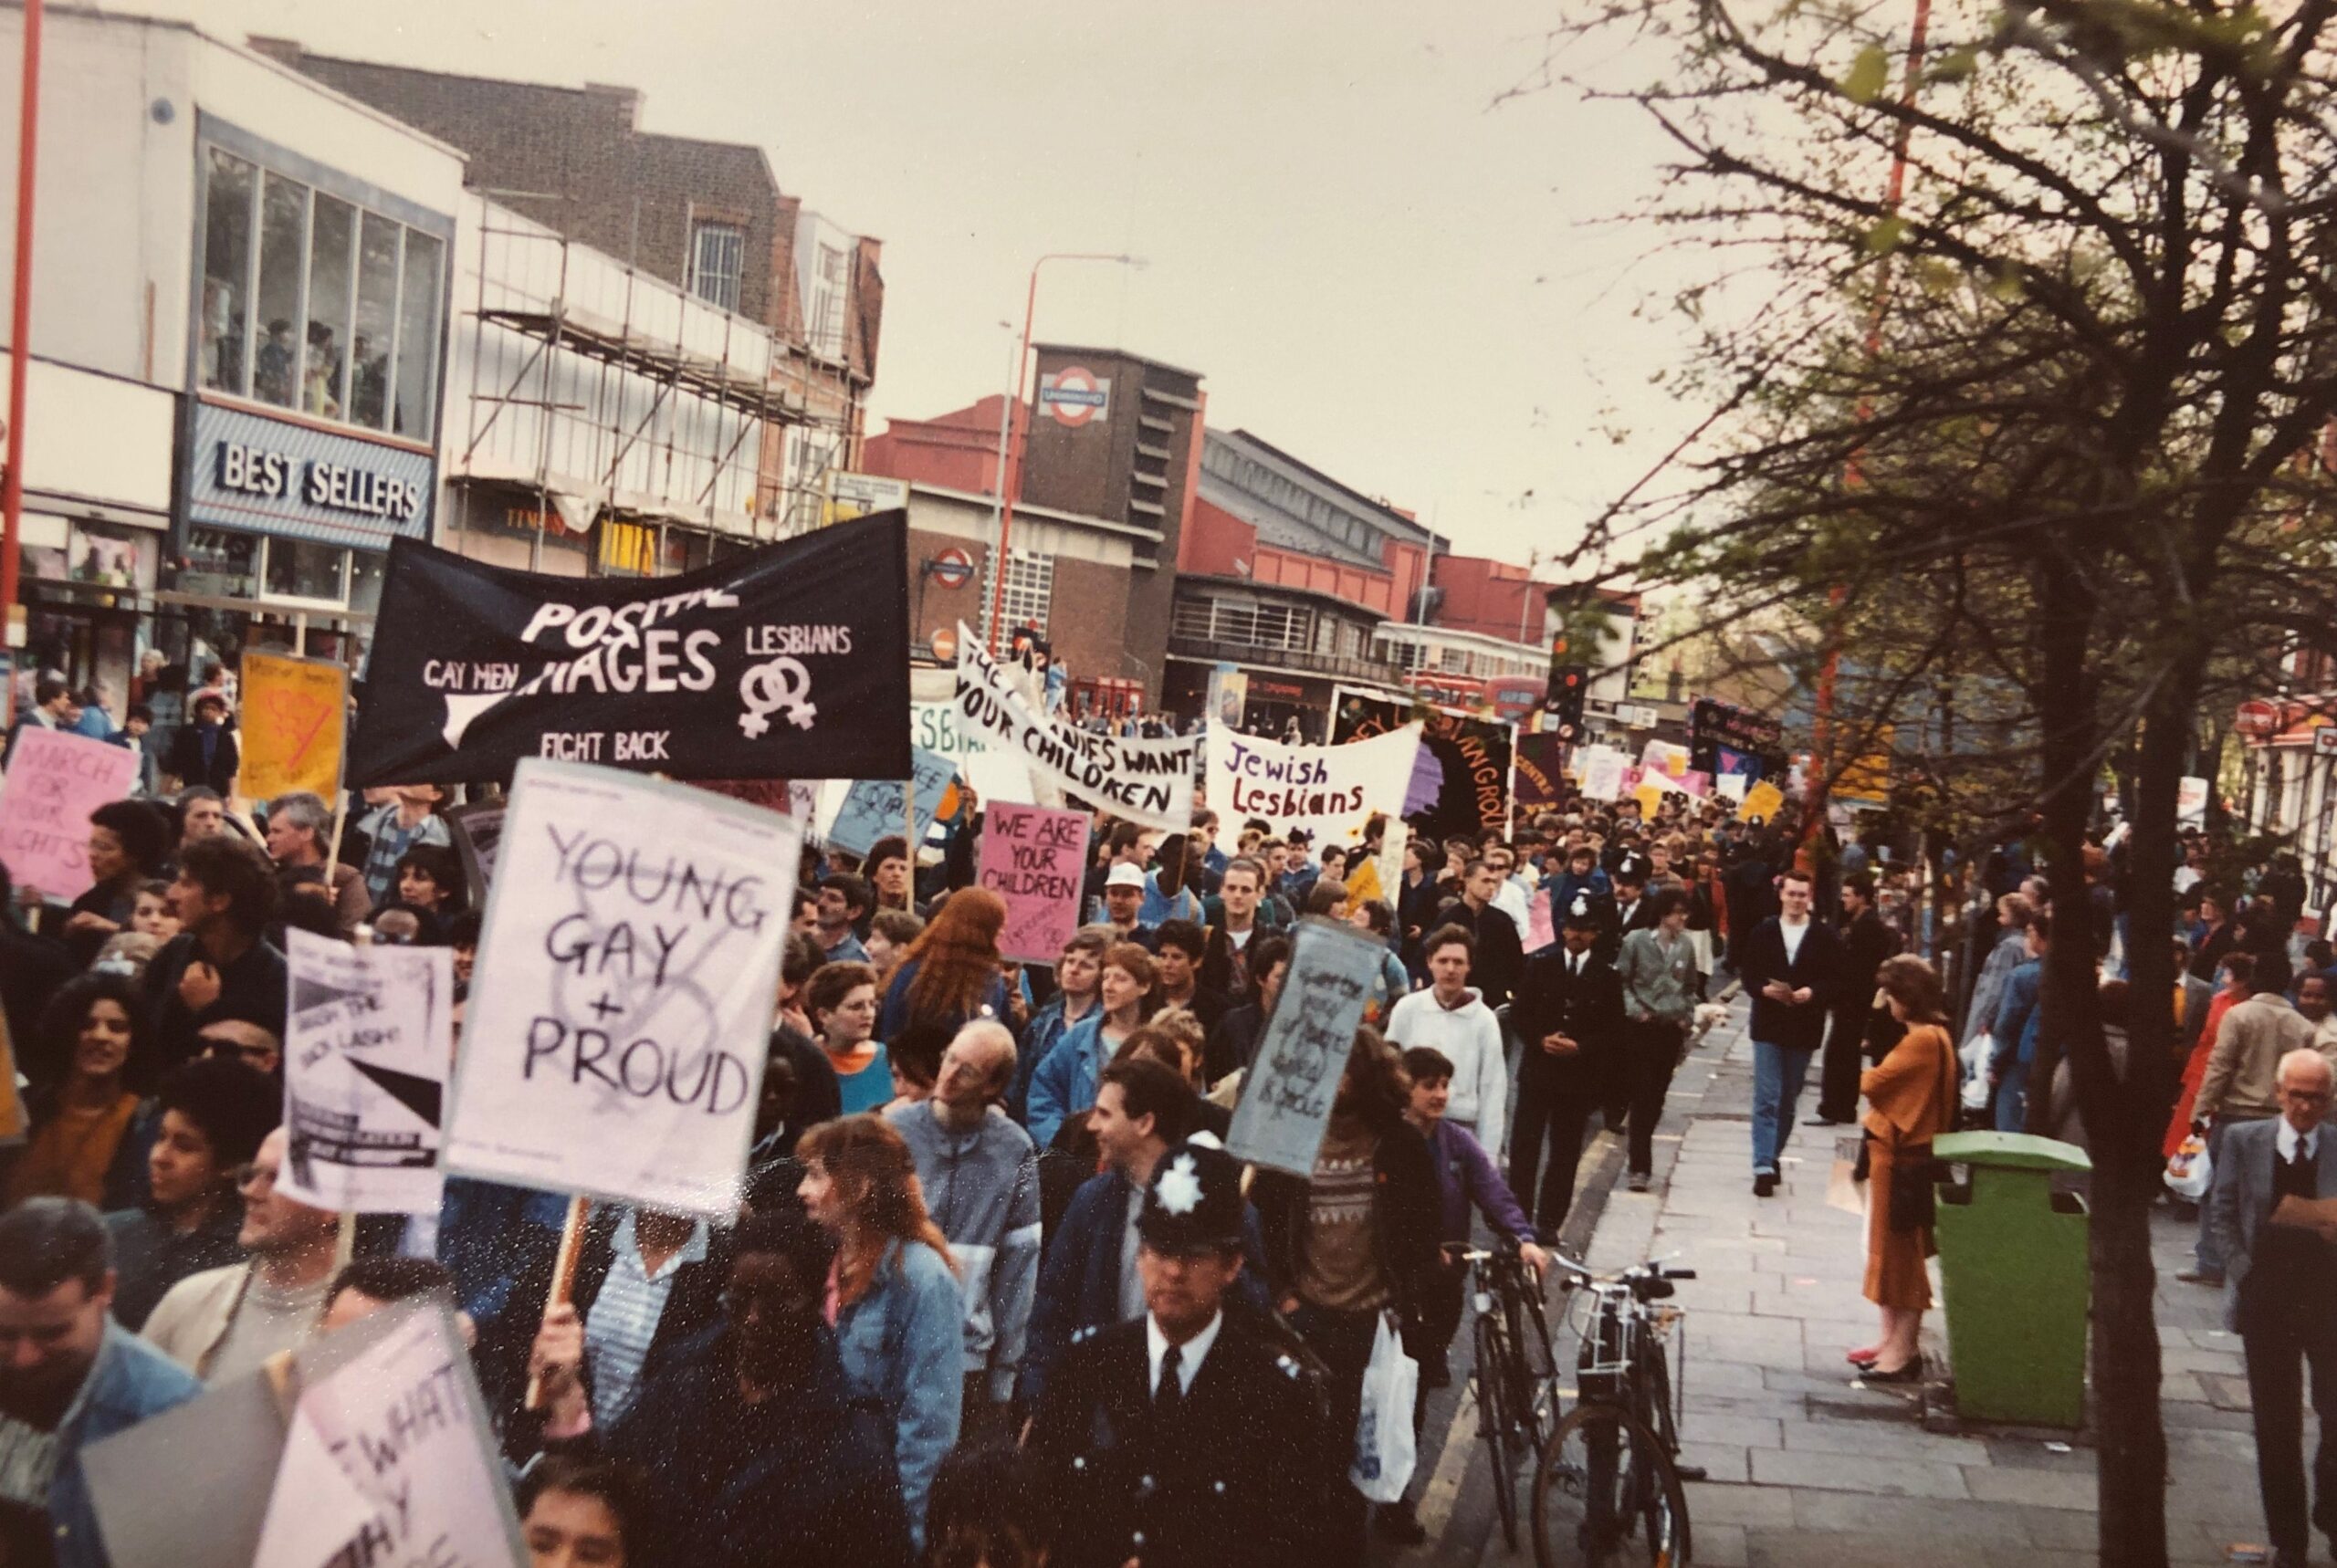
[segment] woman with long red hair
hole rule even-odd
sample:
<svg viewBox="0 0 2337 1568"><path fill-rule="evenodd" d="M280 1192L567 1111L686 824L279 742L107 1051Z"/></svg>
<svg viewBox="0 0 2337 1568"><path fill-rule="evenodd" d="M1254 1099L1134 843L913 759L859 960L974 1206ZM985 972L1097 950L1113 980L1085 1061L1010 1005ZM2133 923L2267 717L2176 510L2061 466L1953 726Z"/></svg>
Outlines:
<svg viewBox="0 0 2337 1568"><path fill-rule="evenodd" d="M915 1022L931 1022L948 1039L966 1022L985 1018L1004 1021L1007 1002L998 941L1008 913L1002 897L990 890L970 886L951 894L936 910L927 925L909 946L886 993L877 1028L879 1036L889 1042Z"/></svg>
<svg viewBox="0 0 2337 1568"><path fill-rule="evenodd" d="M958 1439L964 1394L964 1305L948 1243L927 1210L910 1150L897 1131L874 1113L823 1123L804 1133L795 1151L806 1172L797 1190L811 1218L837 1238L838 1251L828 1280L828 1311L844 1372L857 1396L880 1404L889 1422L905 1503L921 1549L927 1496L935 1470Z"/></svg>

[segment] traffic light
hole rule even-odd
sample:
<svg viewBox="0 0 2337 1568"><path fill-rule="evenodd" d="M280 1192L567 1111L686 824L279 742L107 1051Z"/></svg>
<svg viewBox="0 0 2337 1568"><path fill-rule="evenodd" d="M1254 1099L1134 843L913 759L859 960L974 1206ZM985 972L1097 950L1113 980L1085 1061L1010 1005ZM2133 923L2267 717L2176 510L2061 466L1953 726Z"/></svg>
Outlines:
<svg viewBox="0 0 2337 1568"><path fill-rule="evenodd" d="M1564 742L1572 743L1579 739L1584 719L1584 707L1589 671L1583 666L1565 665L1552 668L1544 710L1553 721L1553 728Z"/></svg>

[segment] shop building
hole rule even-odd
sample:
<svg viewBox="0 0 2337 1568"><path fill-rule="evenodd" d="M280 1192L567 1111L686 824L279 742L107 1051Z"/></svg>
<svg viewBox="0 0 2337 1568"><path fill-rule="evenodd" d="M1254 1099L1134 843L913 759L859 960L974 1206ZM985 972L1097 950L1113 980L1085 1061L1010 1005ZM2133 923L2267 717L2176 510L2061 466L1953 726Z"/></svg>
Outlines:
<svg viewBox="0 0 2337 1568"><path fill-rule="evenodd" d="M1183 535L1169 633L1163 706L1183 717L1205 710L1210 674L1222 664L1246 674L1245 729L1280 736L1294 719L1308 740L1326 738L1336 685L1401 696L1400 674L1382 650L1382 629L1417 614L1437 538L1406 513L1351 489L1247 431L1207 431L1191 523Z"/></svg>
<svg viewBox="0 0 2337 1568"><path fill-rule="evenodd" d="M765 151L753 145L656 133L642 129L643 95L635 89L598 83L577 88L494 79L310 54L293 39L253 38L254 48L460 149L468 161L470 183L512 213L718 308L770 329L773 347L767 367L774 398L798 413L764 427L754 513L771 530L791 535L821 522L831 474L859 470L865 404L875 379L884 304L880 240L854 234L781 190Z"/></svg>
<svg viewBox="0 0 2337 1568"><path fill-rule="evenodd" d="M50 6L45 36L28 396L26 669L58 668L78 685L100 684L114 718L121 719L141 654L158 648L172 666L158 696L254 642L355 657L380 588L382 555L393 537L426 537L435 521L448 273L464 163L454 149L259 56L175 21ZM14 162L15 104L0 102L0 158ZM3 7L0 37L21 48L22 9Z"/></svg>
<svg viewBox="0 0 2337 1568"><path fill-rule="evenodd" d="M437 542L469 558L532 571L575 576L673 576L780 536L783 519L760 506L762 455L771 435L804 419L802 405L770 371L781 350L771 329L583 244L472 191L462 197L444 444L445 505Z"/></svg>

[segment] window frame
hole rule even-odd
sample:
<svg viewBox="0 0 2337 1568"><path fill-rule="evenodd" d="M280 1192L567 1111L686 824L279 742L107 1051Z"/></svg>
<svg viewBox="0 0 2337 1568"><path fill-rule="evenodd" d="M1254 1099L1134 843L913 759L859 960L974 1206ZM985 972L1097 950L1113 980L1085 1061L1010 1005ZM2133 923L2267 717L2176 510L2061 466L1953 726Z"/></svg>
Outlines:
<svg viewBox="0 0 2337 1568"><path fill-rule="evenodd" d="M746 225L728 217L692 215L689 229L689 258L685 292L701 303L735 314L739 313L743 294L746 246ZM718 298L704 292L700 282L709 274L703 264L706 239L726 235L729 241L728 298ZM722 277L718 270L711 276Z"/></svg>
<svg viewBox="0 0 2337 1568"><path fill-rule="evenodd" d="M435 455L445 413L445 336L450 313L456 221L252 135L209 114L199 114L194 140L195 202L193 242L197 261L191 281L193 310L187 335L187 384L192 393L275 419L302 423ZM294 314L296 350L305 358L315 246L316 197L320 193L354 208L347 308L351 329L342 354L341 415L312 414L300 406L298 381L290 407L262 399L256 392L257 358L261 332L259 288L265 236L262 231L266 186L271 178L301 189L302 215L298 297ZM238 386L223 390L204 384L203 309L209 235L212 156L215 153L253 168L246 215L249 242L244 277L245 328ZM354 330L358 310L364 227L368 216L393 225L397 232L383 422L380 428L356 422L351 412L355 382ZM433 340L419 347L429 361L423 434L396 431L400 362L408 346L403 340L407 238L417 231L438 244L435 285L438 303Z"/></svg>

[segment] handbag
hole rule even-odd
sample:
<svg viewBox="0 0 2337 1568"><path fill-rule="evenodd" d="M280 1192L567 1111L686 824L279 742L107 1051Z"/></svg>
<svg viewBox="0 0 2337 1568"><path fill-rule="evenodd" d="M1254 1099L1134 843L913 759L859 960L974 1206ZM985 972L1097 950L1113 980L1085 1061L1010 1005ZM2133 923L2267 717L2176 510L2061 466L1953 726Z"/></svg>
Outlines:
<svg viewBox="0 0 2337 1568"><path fill-rule="evenodd" d="M1935 1221L1935 1173L1938 1163L1932 1158L1930 1143L1910 1145L1896 1152L1892 1165L1889 1218L1891 1229L1902 1232L1931 1228Z"/></svg>
<svg viewBox="0 0 2337 1568"><path fill-rule="evenodd" d="M1393 1503L1402 1497L1417 1461L1411 1417L1419 1377L1419 1364L1405 1353L1390 1312L1380 1312L1372 1354L1364 1375L1359 1415L1348 1479L1358 1492L1374 1503Z"/></svg>

